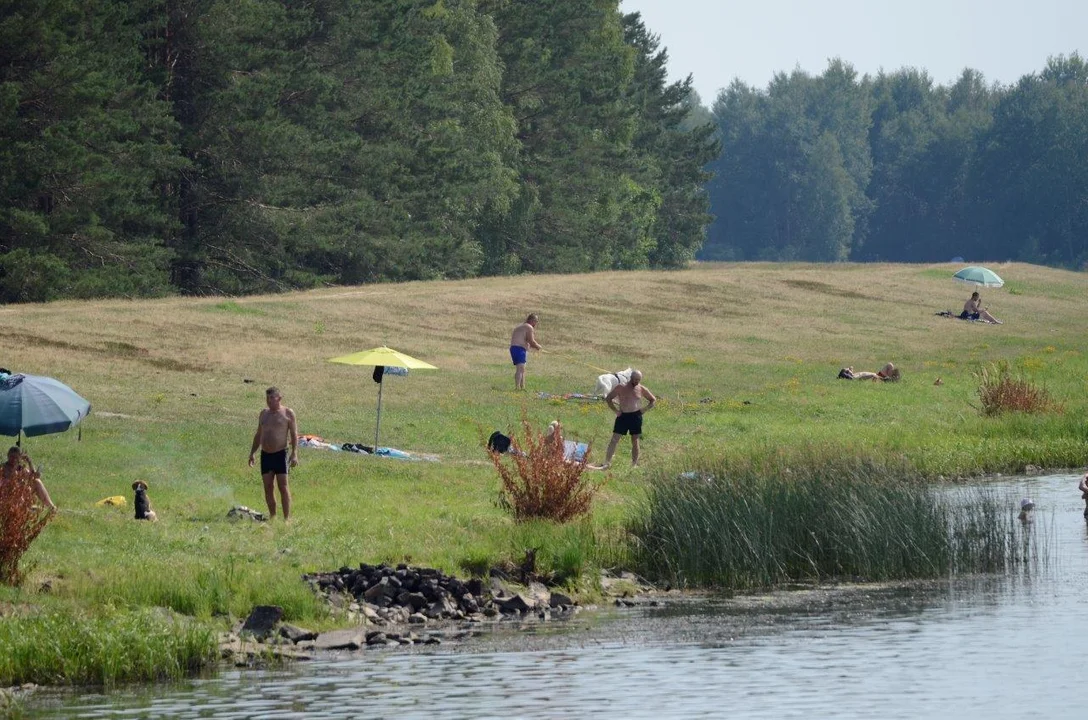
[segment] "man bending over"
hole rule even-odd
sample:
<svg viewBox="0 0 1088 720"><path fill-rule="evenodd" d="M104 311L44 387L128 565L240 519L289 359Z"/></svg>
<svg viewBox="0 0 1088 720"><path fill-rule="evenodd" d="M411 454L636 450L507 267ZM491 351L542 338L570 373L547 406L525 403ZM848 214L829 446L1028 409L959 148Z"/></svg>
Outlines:
<svg viewBox="0 0 1088 720"><path fill-rule="evenodd" d="M535 329L538 323L538 316L535 312L528 315L525 322L515 327L511 336L510 349L510 355L515 368L515 389L519 390L524 389L525 368L529 349L541 350L542 346L535 339Z"/></svg>

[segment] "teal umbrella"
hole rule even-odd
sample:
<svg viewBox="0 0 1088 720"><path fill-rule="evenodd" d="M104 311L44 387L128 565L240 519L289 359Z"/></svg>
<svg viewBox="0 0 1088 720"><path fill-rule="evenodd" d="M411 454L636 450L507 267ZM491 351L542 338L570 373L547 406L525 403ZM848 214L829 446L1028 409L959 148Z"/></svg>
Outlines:
<svg viewBox="0 0 1088 720"><path fill-rule="evenodd" d="M27 437L63 432L76 425L90 413L90 403L60 381L48 377L19 374L14 374L0 378L0 435L17 436L24 433Z"/></svg>
<svg viewBox="0 0 1088 720"><path fill-rule="evenodd" d="M1005 283L997 274L987 268L975 266L970 266L959 271L953 275L953 279L963 283L982 287L993 288L1002 287Z"/></svg>

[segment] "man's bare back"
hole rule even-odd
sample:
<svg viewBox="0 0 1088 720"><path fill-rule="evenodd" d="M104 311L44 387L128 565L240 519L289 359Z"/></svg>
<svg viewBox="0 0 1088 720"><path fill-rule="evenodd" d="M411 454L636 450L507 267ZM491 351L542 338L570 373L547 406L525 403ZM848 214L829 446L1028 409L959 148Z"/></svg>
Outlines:
<svg viewBox="0 0 1088 720"><path fill-rule="evenodd" d="M640 384L632 386L628 383L615 386L608 396L609 400L618 402L618 412L625 413L636 412L642 410L642 400L646 399L651 405L657 400L647 388ZM615 409L613 402L608 404Z"/></svg>
<svg viewBox="0 0 1088 720"><path fill-rule="evenodd" d="M510 344L512 346L521 347L527 349L539 349L539 345L535 339L535 331L532 324L525 322L515 327L512 333Z"/></svg>

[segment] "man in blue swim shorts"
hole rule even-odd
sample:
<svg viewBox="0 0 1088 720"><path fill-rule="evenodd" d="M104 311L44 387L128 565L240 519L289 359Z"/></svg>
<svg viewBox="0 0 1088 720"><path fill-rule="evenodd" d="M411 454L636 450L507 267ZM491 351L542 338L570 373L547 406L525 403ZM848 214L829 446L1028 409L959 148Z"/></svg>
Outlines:
<svg viewBox="0 0 1088 720"><path fill-rule="evenodd" d="M515 368L515 389L524 389L524 379L528 353L529 349L541 350L542 346L536 341L535 332L539 319L537 313L531 313L524 322L513 329L510 345L510 356Z"/></svg>
<svg viewBox="0 0 1088 720"><path fill-rule="evenodd" d="M650 390L641 384L643 374L635 369L631 374L629 382L615 386L605 398L608 405L616 414L612 436L606 452L605 462L602 469L609 467L622 435L630 434L632 443L632 463L636 468L639 462L643 415L654 407L657 399ZM641 404L645 398L646 405Z"/></svg>

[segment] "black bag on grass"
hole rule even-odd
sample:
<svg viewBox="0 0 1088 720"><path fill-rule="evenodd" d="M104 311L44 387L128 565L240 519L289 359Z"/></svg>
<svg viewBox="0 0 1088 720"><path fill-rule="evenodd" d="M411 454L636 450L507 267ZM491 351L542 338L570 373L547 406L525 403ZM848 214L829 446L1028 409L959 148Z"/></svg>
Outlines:
<svg viewBox="0 0 1088 720"><path fill-rule="evenodd" d="M511 446L511 439L499 431L495 431L491 435L488 440L487 446L490 451L502 454L508 452Z"/></svg>

